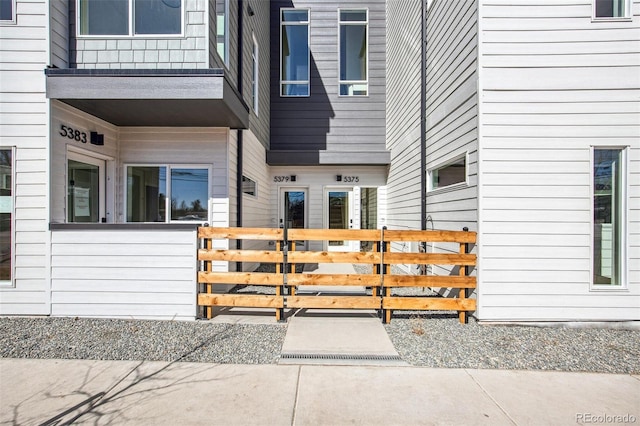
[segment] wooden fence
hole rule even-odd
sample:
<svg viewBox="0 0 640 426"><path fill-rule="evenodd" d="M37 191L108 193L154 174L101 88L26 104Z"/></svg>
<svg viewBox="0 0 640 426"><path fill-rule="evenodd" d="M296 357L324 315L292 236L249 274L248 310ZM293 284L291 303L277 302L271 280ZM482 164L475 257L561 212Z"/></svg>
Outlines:
<svg viewBox="0 0 640 426"><path fill-rule="evenodd" d="M371 309L380 310L383 322L390 323L393 310L447 310L458 311L461 324L467 322L467 312L476 310L475 299L468 298L467 291L476 287L476 278L467 271L476 264L476 255L469 253L469 245L476 243L476 233L464 231L361 230L313 229L226 228L199 228L200 248L198 252L200 267L198 274L198 305L203 307L206 318L211 318L213 306L238 307L275 308L277 321L284 319L284 308L310 308ZM347 252L295 250L298 241L314 242L337 241L369 242L370 249L365 251ZM297 264L341 263L370 265L370 273L332 274L303 273ZM321 296L317 295L298 295L299 286L360 286L368 288L371 294L362 296L344 295ZM268 272L214 272L214 261L239 262L254 262L272 266ZM393 289L401 287L458 289L456 297L410 296L393 295ZM271 242L274 250L213 249L213 240L223 240L227 246L230 240L258 240ZM399 273L395 265L447 265L456 274L442 275L411 275ZM431 243L449 243L456 248L455 252L437 253L391 251L393 242L413 246ZM245 294L224 292L230 285L237 286L255 285L270 288L270 294Z"/></svg>

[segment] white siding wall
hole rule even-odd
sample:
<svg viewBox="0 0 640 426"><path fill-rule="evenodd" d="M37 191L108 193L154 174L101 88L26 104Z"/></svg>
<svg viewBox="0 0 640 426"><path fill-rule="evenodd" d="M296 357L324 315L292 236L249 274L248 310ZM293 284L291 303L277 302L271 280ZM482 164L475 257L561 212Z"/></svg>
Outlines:
<svg viewBox="0 0 640 426"><path fill-rule="evenodd" d="M48 254L48 190L47 179L49 167L48 160L48 121L47 117L48 103L45 97L44 70L49 61L48 48L47 20L48 5L45 1L38 2L17 0L16 5L17 23L0 25L0 146L4 148L15 148L15 245L15 280L14 285L0 285L0 314L23 314L28 315L49 314Z"/></svg>
<svg viewBox="0 0 640 426"><path fill-rule="evenodd" d="M588 0L542 1L483 0L481 6L481 100L480 204L479 315L484 320L640 320L640 1L634 0L632 6L633 19L629 22L591 22L592 2ZM592 217L590 147L595 146L629 146L628 200L628 290L615 292L590 291L592 240Z"/></svg>
<svg viewBox="0 0 640 426"><path fill-rule="evenodd" d="M442 1L433 3L428 12L427 21L427 138L426 166L428 170L438 167L463 154L468 154L468 185L456 186L451 189L444 188L428 192L427 198L428 229L462 230L463 226L475 231L477 224L477 152L478 140L477 101L477 34L477 1L462 1L446 2Z"/></svg>
<svg viewBox="0 0 640 426"><path fill-rule="evenodd" d="M391 153L391 163L389 171L388 186L387 225L392 229L421 229L421 191L420 130L421 44L421 2L387 1L387 8L387 99L386 132L387 148Z"/></svg>
<svg viewBox="0 0 640 426"><path fill-rule="evenodd" d="M269 174L270 170L266 162L266 151L264 147L255 137L250 131L244 131L244 149L243 164L244 174L256 182L256 197L243 194L243 225L246 227L267 227L272 226L271 219L269 214L270 202L270 188L272 181Z"/></svg>
<svg viewBox="0 0 640 426"><path fill-rule="evenodd" d="M266 162L266 151L264 147L251 131L245 131L243 145L243 165L244 175L253 180L256 184L256 195L254 196L243 194L242 204L243 222L243 227L271 227L270 204L271 195L270 190L271 181L270 180L269 168ZM268 243L259 241L248 241L243 244L243 248L256 250L263 249L269 249ZM258 264L243 264L243 270L253 270Z"/></svg>
<svg viewBox="0 0 640 426"><path fill-rule="evenodd" d="M52 0L49 7L50 17L51 51L50 55L51 59L50 64L60 68L68 68L69 56L69 2L58 0Z"/></svg>
<svg viewBox="0 0 640 426"><path fill-rule="evenodd" d="M238 140L238 131L229 130L229 141L227 149L227 176L228 188L229 210L229 226L233 227L237 226L237 179L236 179L238 164L237 154Z"/></svg>
<svg viewBox="0 0 640 426"><path fill-rule="evenodd" d="M194 319L196 314L196 230L172 231L152 230L148 231L116 230L57 230L52 232L52 316L71 316L179 320Z"/></svg>

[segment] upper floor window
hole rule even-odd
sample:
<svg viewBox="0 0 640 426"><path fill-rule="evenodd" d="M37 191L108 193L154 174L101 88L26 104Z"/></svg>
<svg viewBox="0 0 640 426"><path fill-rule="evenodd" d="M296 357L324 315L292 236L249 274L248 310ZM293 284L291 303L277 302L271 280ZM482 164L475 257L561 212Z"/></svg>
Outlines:
<svg viewBox="0 0 640 426"><path fill-rule="evenodd" d="M10 23L15 21L15 0L0 0L0 21Z"/></svg>
<svg viewBox="0 0 640 426"><path fill-rule="evenodd" d="M342 96L368 96L368 14L367 10L343 10L338 10L339 16L339 45L340 49L339 56L339 94Z"/></svg>
<svg viewBox="0 0 640 426"><path fill-rule="evenodd" d="M229 45L228 21L229 11L229 0L216 0L215 6L216 8L216 46L218 54L227 67L229 63L228 47Z"/></svg>
<svg viewBox="0 0 640 426"><path fill-rule="evenodd" d="M309 33L309 9L281 9L280 15L281 33L281 45L280 92L281 96L309 96L310 92L310 78L309 74L310 70Z"/></svg>
<svg viewBox="0 0 640 426"><path fill-rule="evenodd" d="M630 13L629 8L630 4L629 0L594 0L594 17L597 19L615 19L628 18Z"/></svg>
<svg viewBox="0 0 640 426"><path fill-rule="evenodd" d="M79 35L125 36L146 35L180 35L182 31L182 21L183 17L182 0L78 0L78 15Z"/></svg>

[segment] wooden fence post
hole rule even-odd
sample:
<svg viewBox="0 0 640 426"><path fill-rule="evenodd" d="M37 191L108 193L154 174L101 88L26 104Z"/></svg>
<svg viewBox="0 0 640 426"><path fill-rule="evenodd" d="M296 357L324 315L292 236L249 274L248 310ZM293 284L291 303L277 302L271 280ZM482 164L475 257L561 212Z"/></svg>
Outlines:
<svg viewBox="0 0 640 426"><path fill-rule="evenodd" d="M461 324L466 324L468 320L468 314L464 309L459 312L459 320ZM465 300L467 296L466 292L467 292L466 288L460 288L458 297L461 301ZM460 243L459 250L459 254L467 254L467 247L468 247L466 243ZM459 275L462 277L466 276L466 266L462 265L459 265ZM463 231L468 233L468 228L464 226Z"/></svg>
<svg viewBox="0 0 640 426"><path fill-rule="evenodd" d="M284 309L280 308L276 308L276 321L282 321ZM275 286L276 296L282 296L284 281L281 285ZM278 240L275 241L276 248L276 252L281 252L281 246L282 242ZM275 271L277 274L281 272L281 267L280 263L275 263Z"/></svg>
<svg viewBox="0 0 640 426"><path fill-rule="evenodd" d="M205 309L207 319L212 319L212 314L213 306L206 306ZM206 272L212 272L212 260L208 261L205 261L205 266ZM212 238L206 238L205 242L207 251L212 249ZM208 294L212 294L212 288L213 284L207 282L206 286L206 290Z"/></svg>

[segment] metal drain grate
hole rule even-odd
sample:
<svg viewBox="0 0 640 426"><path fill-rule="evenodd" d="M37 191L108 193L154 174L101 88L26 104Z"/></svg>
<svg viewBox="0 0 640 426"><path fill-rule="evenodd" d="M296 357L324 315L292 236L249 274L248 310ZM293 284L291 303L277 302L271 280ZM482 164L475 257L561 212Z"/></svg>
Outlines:
<svg viewBox="0 0 640 426"><path fill-rule="evenodd" d="M397 355L382 355L360 354L303 354L283 353L281 355L281 359L297 360L313 359L332 360L346 360L369 361L402 361L401 357Z"/></svg>

